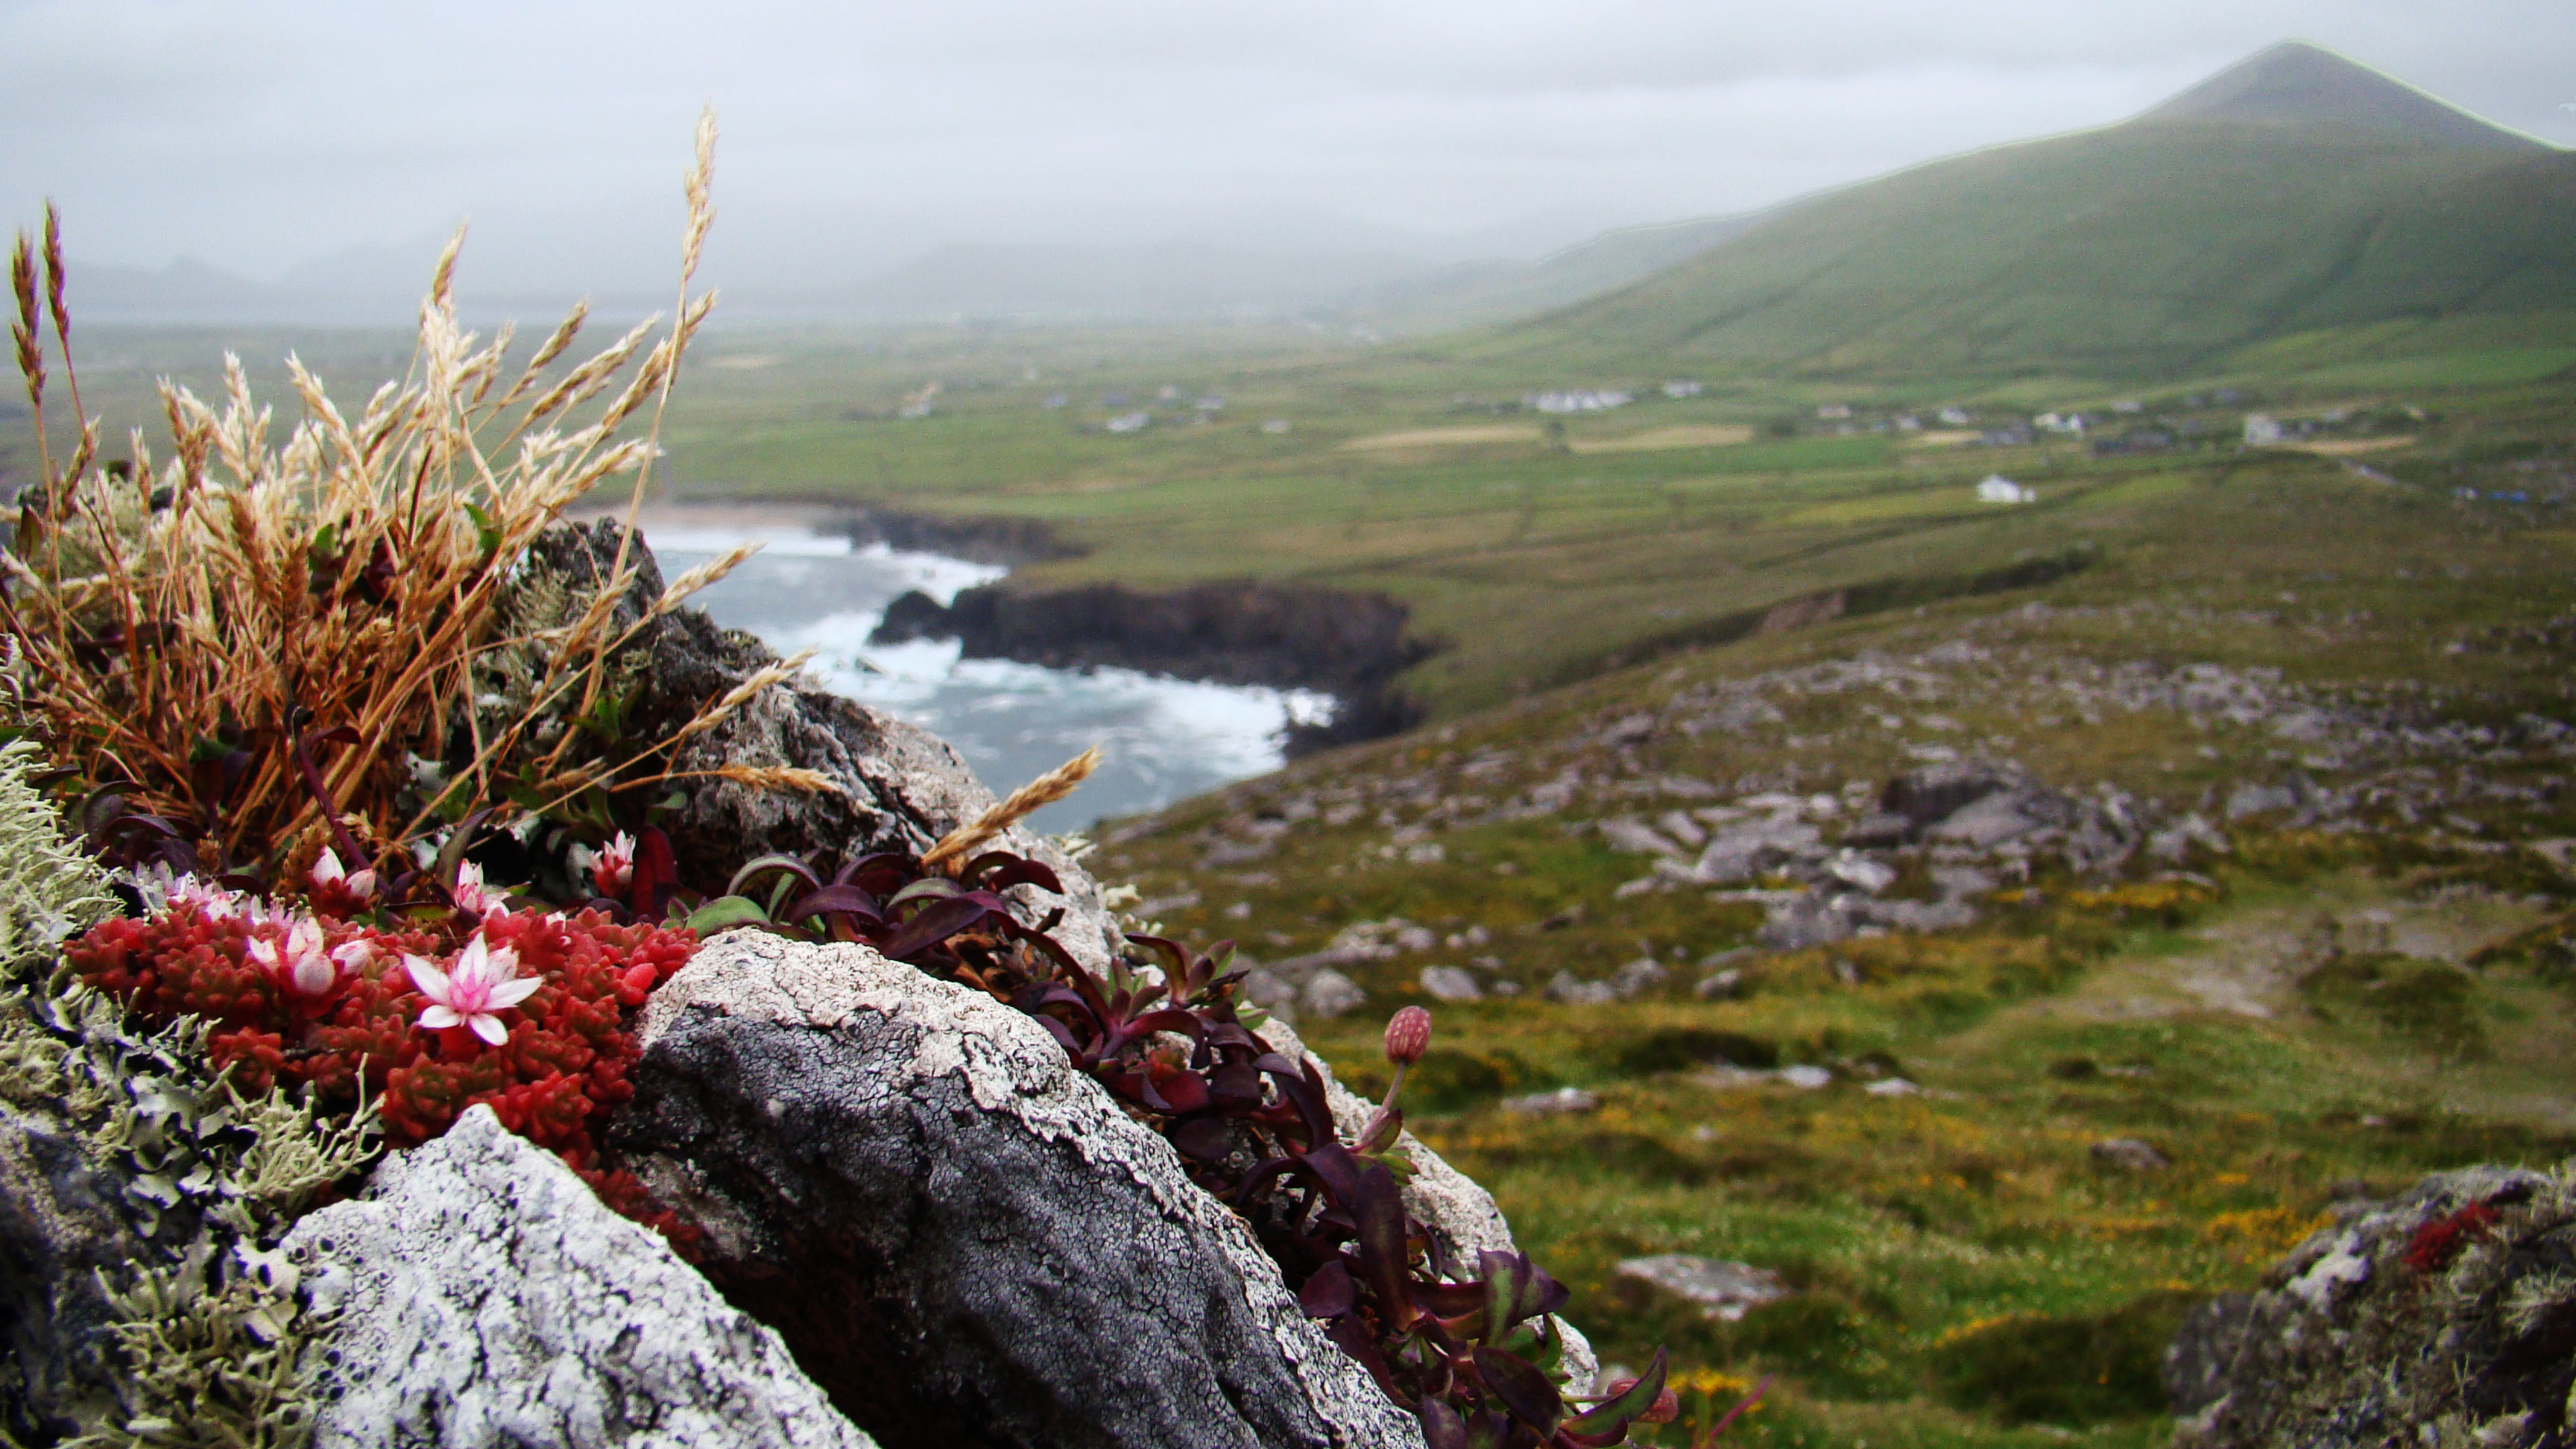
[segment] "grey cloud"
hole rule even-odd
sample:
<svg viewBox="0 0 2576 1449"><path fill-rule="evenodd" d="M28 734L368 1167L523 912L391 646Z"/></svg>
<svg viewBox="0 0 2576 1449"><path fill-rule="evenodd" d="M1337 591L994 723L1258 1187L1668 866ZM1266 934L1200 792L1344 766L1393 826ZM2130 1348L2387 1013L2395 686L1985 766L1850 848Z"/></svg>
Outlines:
<svg viewBox="0 0 2576 1449"><path fill-rule="evenodd" d="M1828 10L1731 0L1452 0L1448 3L948 0L940 5L789 3L364 4L189 0L0 0L20 68L0 100L0 195L23 217L48 193L65 201L86 256L154 264L184 253L266 276L362 242L418 248L470 215L492 274L556 277L655 253L697 105L713 101L725 121L718 262L749 273L790 254L861 269L944 239L1071 239L1278 226L1285 215L1418 232L1464 232L1542 213L1561 220L1525 231L1524 250L1600 226L1746 208L1961 149L2118 119L2270 41L2297 35L2337 47L2489 115L2564 142L2575 136L2576 14L2554 3L2225 0L2068 4L1854 0Z"/></svg>

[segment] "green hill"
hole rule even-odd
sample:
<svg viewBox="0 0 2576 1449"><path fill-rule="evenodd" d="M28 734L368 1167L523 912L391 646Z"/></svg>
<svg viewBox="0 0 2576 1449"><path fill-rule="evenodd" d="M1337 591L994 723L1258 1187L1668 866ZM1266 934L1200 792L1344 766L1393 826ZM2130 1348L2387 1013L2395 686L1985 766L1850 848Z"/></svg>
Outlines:
<svg viewBox="0 0 2576 1449"><path fill-rule="evenodd" d="M2418 349L2556 345L2576 334L2576 156L2490 125L2353 62L2295 43L2275 48L2122 125L1954 157L1806 202L1706 252L1624 289L1461 344L1470 354L1667 358L1829 376L2067 374L2130 378L2218 370L2247 346L2324 330L2405 324Z"/></svg>

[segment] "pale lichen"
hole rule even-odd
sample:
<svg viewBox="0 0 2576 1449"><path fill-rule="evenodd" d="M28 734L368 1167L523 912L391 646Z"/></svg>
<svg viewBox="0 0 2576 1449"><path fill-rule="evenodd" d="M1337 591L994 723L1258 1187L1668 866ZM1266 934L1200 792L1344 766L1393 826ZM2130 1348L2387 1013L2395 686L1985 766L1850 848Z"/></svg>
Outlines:
<svg viewBox="0 0 2576 1449"><path fill-rule="evenodd" d="M208 1066L205 1024L192 1018L142 1032L117 1002L74 980L55 955L61 940L116 909L107 874L63 838L58 817L28 779L39 757L21 741L0 748L0 1066L0 1100L52 1124L118 1186L140 1250L113 1282L103 1273L97 1287L110 1309L107 1391L86 1414L77 1445L292 1449L309 1439L317 1361L313 1321L274 1245L318 1190L360 1171L378 1150L372 1113L337 1122L317 1120L311 1103L277 1088L248 1096Z"/></svg>

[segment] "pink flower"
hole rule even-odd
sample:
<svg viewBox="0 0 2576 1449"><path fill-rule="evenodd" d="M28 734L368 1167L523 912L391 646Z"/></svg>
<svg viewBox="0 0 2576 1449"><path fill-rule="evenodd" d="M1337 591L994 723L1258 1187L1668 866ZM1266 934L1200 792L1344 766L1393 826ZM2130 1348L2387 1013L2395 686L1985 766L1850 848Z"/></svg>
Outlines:
<svg viewBox="0 0 2576 1449"><path fill-rule="evenodd" d="M326 888L336 883L354 900L363 902L373 898L377 879L372 867L348 874L332 848L324 847L309 873L315 886Z"/></svg>
<svg viewBox="0 0 2576 1449"><path fill-rule="evenodd" d="M484 885L481 867L470 862L460 864L452 899L459 910L489 918L509 914L504 892Z"/></svg>
<svg viewBox="0 0 2576 1449"><path fill-rule="evenodd" d="M591 874L601 896L613 898L620 897L632 881L634 856L636 843L630 835L621 830L591 862Z"/></svg>
<svg viewBox="0 0 2576 1449"><path fill-rule="evenodd" d="M405 954L403 963L417 989L433 1003L424 1009L416 1022L421 1029L440 1030L466 1025L485 1042L498 1046L506 1042L509 1033L496 1014L517 1006L544 984L541 978L519 977L516 953L508 948L490 949L480 931L466 945L446 972L421 957Z"/></svg>
<svg viewBox="0 0 2576 1449"><path fill-rule="evenodd" d="M289 924L283 944L258 936L247 942L246 953L292 994L314 999L328 996L372 959L372 948L364 939L350 941L335 950L326 950L321 923L307 916Z"/></svg>

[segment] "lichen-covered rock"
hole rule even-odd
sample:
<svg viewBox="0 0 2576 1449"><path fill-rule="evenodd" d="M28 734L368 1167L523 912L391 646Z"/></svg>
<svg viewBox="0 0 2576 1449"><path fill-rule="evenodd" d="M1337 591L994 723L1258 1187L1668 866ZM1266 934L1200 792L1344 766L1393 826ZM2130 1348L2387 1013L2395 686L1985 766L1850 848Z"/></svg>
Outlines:
<svg viewBox="0 0 2576 1449"><path fill-rule="evenodd" d="M72 1433L112 1405L107 1388L111 1306L95 1275L145 1258L147 1239L138 1229L119 1177L100 1166L75 1130L46 1113L0 1104L0 1352L7 1380L0 1383L0 1402L15 1421L0 1426L21 1442Z"/></svg>
<svg viewBox="0 0 2576 1449"><path fill-rule="evenodd" d="M709 1229L709 1269L732 1298L776 1325L836 1402L893 1446L1102 1446L1419 1446L1419 1428L1303 1315L1242 1219L1191 1182L1166 1141L1126 1116L1034 1020L988 997L851 945L808 946L741 931L711 942L648 1006L645 1055L617 1137L640 1174Z"/></svg>
<svg viewBox="0 0 2576 1449"><path fill-rule="evenodd" d="M613 1213L556 1157L503 1130L488 1107L474 1107L444 1137L385 1161L364 1198L319 1209L301 1220L282 1245L312 1306L328 1325L318 1445L437 1446L441 1449L592 1449L596 1446L760 1446L777 1449L863 1449L873 1442L836 1411L797 1367L775 1333L729 1305L655 1234Z"/></svg>
<svg viewBox="0 0 2576 1449"><path fill-rule="evenodd" d="M2394 1444L2439 1449L2557 1449L2570 1441L2570 1389L2576 1385L2576 1178L2482 1166L2428 1177L2389 1202L2351 1204L2272 1269L2261 1292L2193 1314L2167 1358L2166 1380L2177 1413L2177 1449L2356 1449Z"/></svg>

